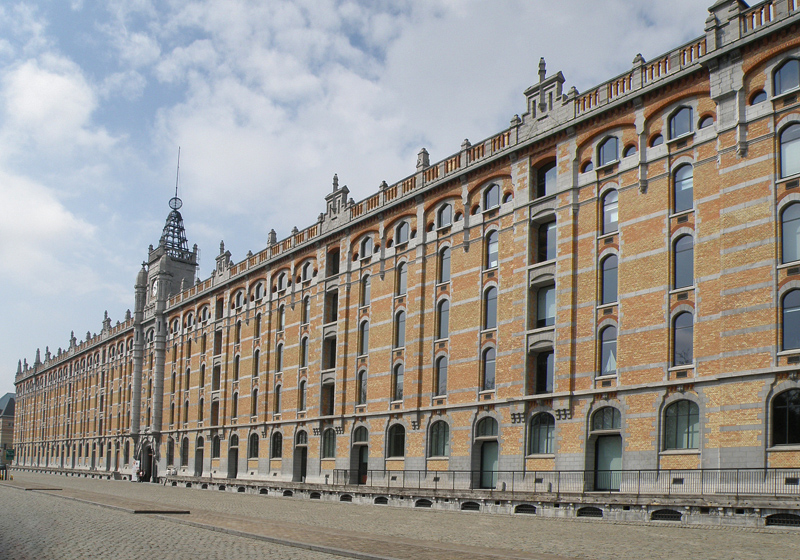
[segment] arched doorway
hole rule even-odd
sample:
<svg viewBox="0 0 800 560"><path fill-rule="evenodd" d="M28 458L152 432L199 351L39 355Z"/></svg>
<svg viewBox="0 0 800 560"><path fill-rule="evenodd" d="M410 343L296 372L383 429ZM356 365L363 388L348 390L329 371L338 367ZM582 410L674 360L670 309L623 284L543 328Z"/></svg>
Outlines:
<svg viewBox="0 0 800 560"><path fill-rule="evenodd" d="M350 484L366 484L368 475L369 446L368 443L369 437L366 427L360 426L354 431L352 440L350 466Z"/></svg>
<svg viewBox="0 0 800 560"><path fill-rule="evenodd" d="M307 431L301 430L296 434L293 458L293 481L298 482L304 482L307 475L307 446L308 440Z"/></svg>
<svg viewBox="0 0 800 560"><path fill-rule="evenodd" d="M594 485L594 490L619 490L621 481L622 456L621 416L619 410L613 407L604 407L597 410L592 416L590 437L594 440L594 445L588 448L594 450L593 467L595 472Z"/></svg>
<svg viewBox="0 0 800 560"><path fill-rule="evenodd" d="M90 469L94 471L96 464L96 444L92 444L91 456Z"/></svg>
<svg viewBox="0 0 800 560"><path fill-rule="evenodd" d="M111 468L111 456L112 446L110 442L107 445L106 459L105 464L105 470L110 472Z"/></svg>
<svg viewBox="0 0 800 560"><path fill-rule="evenodd" d="M486 417L479 421L476 427L473 449L473 466L477 461L477 484L479 488L488 489L494 489L497 484L499 451L498 434L498 425L496 420L490 417Z"/></svg>
<svg viewBox="0 0 800 560"><path fill-rule="evenodd" d="M142 454L141 465L140 467L143 472L141 479L142 482L150 482L154 474L153 469L154 454L151 446L148 444L143 449Z"/></svg>
<svg viewBox="0 0 800 560"><path fill-rule="evenodd" d="M194 476L201 477L203 473L204 447L204 439L201 437L197 440L195 452L194 469Z"/></svg>
<svg viewBox="0 0 800 560"><path fill-rule="evenodd" d="M239 440L237 435L235 434L231 436L228 454L228 478L232 479L238 477L238 462L239 458L238 451L238 444Z"/></svg>

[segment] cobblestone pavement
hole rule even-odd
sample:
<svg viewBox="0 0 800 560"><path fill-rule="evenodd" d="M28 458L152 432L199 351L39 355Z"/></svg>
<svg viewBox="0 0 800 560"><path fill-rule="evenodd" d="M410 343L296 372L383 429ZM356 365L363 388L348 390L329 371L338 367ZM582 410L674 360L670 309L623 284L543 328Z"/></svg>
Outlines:
<svg viewBox="0 0 800 560"><path fill-rule="evenodd" d="M492 515L473 512L454 512L307 500L123 482L23 473L15 473L15 484L56 487L64 490L31 492L0 487L0 503L9 504L20 517L16 522L24 545L38 551L38 540L49 543L87 539L87 543L75 544L74 558L96 558L95 546L113 554L115 540L121 535L119 558L139 558L131 553L155 548L171 557L214 558L214 554L233 559L259 555L263 547L273 547L274 552L264 549L269 558L335 558L329 554L278 545L287 542L303 543L330 551L343 550L348 557L478 560L482 558L575 559L580 558L636 560L647 558L724 560L800 559L800 529L768 530L688 527L542 518L533 516ZM134 515L73 501L77 498L130 511L148 504L151 508L189 510L191 514L166 516ZM0 517L0 551L17 532L4 515ZM45 511L46 522L40 522L33 512ZM82 525L94 525L94 520L102 521L96 530ZM277 542L257 541L247 535ZM114 528L103 527L112 519Z"/></svg>

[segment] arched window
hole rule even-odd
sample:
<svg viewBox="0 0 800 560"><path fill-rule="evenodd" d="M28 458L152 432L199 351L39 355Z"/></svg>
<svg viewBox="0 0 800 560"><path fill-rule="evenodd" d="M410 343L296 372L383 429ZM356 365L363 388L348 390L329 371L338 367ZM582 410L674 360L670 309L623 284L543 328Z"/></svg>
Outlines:
<svg viewBox="0 0 800 560"><path fill-rule="evenodd" d="M235 344L240 344L241 341L242 323L241 321L237 321L235 329Z"/></svg>
<svg viewBox="0 0 800 560"><path fill-rule="evenodd" d="M536 314L537 316L536 327L541 328L554 325L555 321L555 285L541 287L537 292L537 303Z"/></svg>
<svg viewBox="0 0 800 560"><path fill-rule="evenodd" d="M239 354L234 357L233 372L233 380L235 381L239 379L239 374L240 358Z"/></svg>
<svg viewBox="0 0 800 560"><path fill-rule="evenodd" d="M452 224L452 205L448 204L444 204L437 212L437 227L440 228L448 226Z"/></svg>
<svg viewBox="0 0 800 560"><path fill-rule="evenodd" d="M796 445L800 444L800 389L790 389L779 394L773 399L772 406L772 424L773 430L772 445Z"/></svg>
<svg viewBox="0 0 800 560"><path fill-rule="evenodd" d="M451 273L450 263L451 253L449 247L444 247L439 254L439 283L444 283L450 281Z"/></svg>
<svg viewBox="0 0 800 560"><path fill-rule="evenodd" d="M405 451L405 429L403 425L399 424L394 424L389 428L388 435L388 457L404 457Z"/></svg>
<svg viewBox="0 0 800 560"><path fill-rule="evenodd" d="M496 352L494 347L489 347L482 353L482 382L481 387L483 391L487 391L494 390L495 386L495 370Z"/></svg>
<svg viewBox="0 0 800 560"><path fill-rule="evenodd" d="M198 402L198 422L203 422L204 420L204 399L200 398Z"/></svg>
<svg viewBox="0 0 800 560"><path fill-rule="evenodd" d="M360 426L354 431L352 439L354 443L364 443L368 442L368 432L365 426Z"/></svg>
<svg viewBox="0 0 800 560"><path fill-rule="evenodd" d="M358 349L358 354L361 356L367 355L369 346L369 321L362 321L359 326Z"/></svg>
<svg viewBox="0 0 800 560"><path fill-rule="evenodd" d="M536 376L534 389L536 394L543 394L553 392L554 382L554 352L550 350L537 353L536 359Z"/></svg>
<svg viewBox="0 0 800 560"><path fill-rule="evenodd" d="M261 329L261 322L262 316L259 312L255 317L254 324L254 338L258 339L259 337L260 339Z"/></svg>
<svg viewBox="0 0 800 560"><path fill-rule="evenodd" d="M277 331L283 331L285 326L285 305L281 305L278 310Z"/></svg>
<svg viewBox="0 0 800 560"><path fill-rule="evenodd" d="M676 316L673 323L674 329L673 366L691 365L693 362L693 317L691 313L687 312L682 312Z"/></svg>
<svg viewBox="0 0 800 560"><path fill-rule="evenodd" d="M437 421L432 424L430 429L429 450L429 457L449 457L449 425L444 421Z"/></svg>
<svg viewBox="0 0 800 560"><path fill-rule="evenodd" d="M173 426L175 419L175 403L171 403L170 408L170 420L169 424Z"/></svg>
<svg viewBox="0 0 800 560"><path fill-rule="evenodd" d="M362 405L366 404L367 400L367 374L366 370L361 370L358 374L357 385L356 389L357 389L356 401L358 405Z"/></svg>
<svg viewBox="0 0 800 560"><path fill-rule="evenodd" d="M547 413L539 413L531 419L529 435L528 454L554 454L554 440L555 420L553 416Z"/></svg>
<svg viewBox="0 0 800 560"><path fill-rule="evenodd" d="M693 170L692 166L687 164L682 166L677 169L674 175L674 212L680 212L692 209L693 205Z"/></svg>
<svg viewBox="0 0 800 560"><path fill-rule="evenodd" d="M439 302L437 310L437 339L446 339L449 335L449 300L444 299Z"/></svg>
<svg viewBox="0 0 800 560"><path fill-rule="evenodd" d="M251 399L250 415L252 417L257 415L258 394L258 390L254 389L252 392Z"/></svg>
<svg viewBox="0 0 800 560"><path fill-rule="evenodd" d="M613 407L607 407L609 406L598 409L592 416L592 431L598 431L617 430L621 429L621 416L619 410Z"/></svg>
<svg viewBox="0 0 800 560"><path fill-rule="evenodd" d="M781 232L782 254L782 263L788 263L800 260L800 203L792 203L787 206L781 214Z"/></svg>
<svg viewBox="0 0 800 560"><path fill-rule="evenodd" d="M556 222L554 221L539 225L537 233L537 263L542 263L556 258Z"/></svg>
<svg viewBox="0 0 800 560"><path fill-rule="evenodd" d="M392 391L392 401L401 401L403 397L404 367L403 364L398 364L393 368Z"/></svg>
<svg viewBox="0 0 800 560"><path fill-rule="evenodd" d="M301 277L303 281L307 281L311 279L312 273L312 266L311 262L307 262L303 265L302 270Z"/></svg>
<svg viewBox="0 0 800 560"><path fill-rule="evenodd" d="M602 233L606 234L618 231L618 192L615 190L610 190L603 196L602 203L602 216L603 220L602 225Z"/></svg>
<svg viewBox="0 0 800 560"><path fill-rule="evenodd" d="M704 129L714 125L714 118L711 116L706 116L702 118L701 119L699 123L699 129Z"/></svg>
<svg viewBox="0 0 800 560"><path fill-rule="evenodd" d="M264 295L263 284L262 282L258 282L255 287L254 290L253 296L256 301L260 300L263 296Z"/></svg>
<svg viewBox="0 0 800 560"><path fill-rule="evenodd" d="M497 422L494 418L490 417L485 417L477 424L476 429L476 438L494 437L498 436L498 426Z"/></svg>
<svg viewBox="0 0 800 560"><path fill-rule="evenodd" d="M184 403L183 416L183 423L188 423L189 419L189 402L187 399Z"/></svg>
<svg viewBox="0 0 800 560"><path fill-rule="evenodd" d="M254 352L253 357L252 376L257 378L259 374L260 360L260 350L256 349Z"/></svg>
<svg viewBox="0 0 800 560"><path fill-rule="evenodd" d="M212 438L212 442L211 457L214 458L220 458L220 438L217 434Z"/></svg>
<svg viewBox="0 0 800 560"><path fill-rule="evenodd" d="M183 438L181 445L181 466L184 467L188 466L189 448L189 442L188 438Z"/></svg>
<svg viewBox="0 0 800 560"><path fill-rule="evenodd" d="M601 263L601 287L602 291L601 298L601 304L610 304L618 301L618 257L612 254L604 259Z"/></svg>
<svg viewBox="0 0 800 560"><path fill-rule="evenodd" d="M674 247L674 288L677 289L692 286L694 283L693 260L693 239L691 235L683 235L676 240Z"/></svg>
<svg viewBox="0 0 800 560"><path fill-rule="evenodd" d="M693 130L693 113L691 107L681 107L669 120L669 124L670 138L672 139L691 133Z"/></svg>
<svg viewBox="0 0 800 560"><path fill-rule="evenodd" d="M200 371L199 387L204 387L205 383L205 368L206 370L205 364L201 364Z"/></svg>
<svg viewBox="0 0 800 560"><path fill-rule="evenodd" d="M447 356L440 356L436 361L435 365L434 396L443 396L447 394L447 377L448 361Z"/></svg>
<svg viewBox="0 0 800 560"><path fill-rule="evenodd" d="M281 272L278 277L276 286L278 292L284 291L287 287L287 278L288 276L286 272Z"/></svg>
<svg viewBox="0 0 800 560"><path fill-rule="evenodd" d="M637 153L637 149L636 145L632 144L630 144L624 148L623 153L623 158L626 158L634 155Z"/></svg>
<svg viewBox="0 0 800 560"><path fill-rule="evenodd" d="M398 225L396 231L395 240L395 244L399 245L400 244L407 243L409 239L410 227L408 222L404 221Z"/></svg>
<svg viewBox="0 0 800 560"><path fill-rule="evenodd" d="M334 428L328 428L323 432L322 443L322 458L334 458L336 455L336 434Z"/></svg>
<svg viewBox="0 0 800 560"><path fill-rule="evenodd" d="M401 348L405 346L406 324L406 313L403 311L399 311L395 317L395 327L394 348Z"/></svg>
<svg viewBox="0 0 800 560"><path fill-rule="evenodd" d="M800 124L796 123L783 129L780 135L781 177L788 177L800 173Z"/></svg>
<svg viewBox="0 0 800 560"><path fill-rule="evenodd" d="M396 295L399 296L407 294L407 264L404 262L398 265L396 271Z"/></svg>
<svg viewBox="0 0 800 560"><path fill-rule="evenodd" d="M497 327L497 289L493 286L484 291L484 324L483 326L484 330L493 329Z"/></svg>
<svg viewBox="0 0 800 560"><path fill-rule="evenodd" d="M276 432L272 434L271 449L271 458L276 459L282 458L283 438L281 432Z"/></svg>
<svg viewBox="0 0 800 560"><path fill-rule="evenodd" d="M366 306L370 305L371 295L371 279L369 275L362 277L361 284L361 294L360 302L361 306Z"/></svg>
<svg viewBox="0 0 800 560"><path fill-rule="evenodd" d="M492 230L486 237L486 245L485 264L486 268L494 268L498 266L499 250L499 236L497 230Z"/></svg>
<svg viewBox="0 0 800 560"><path fill-rule="evenodd" d="M305 296L302 301L301 320L303 324L309 324L310 320L311 307L310 296Z"/></svg>
<svg viewBox="0 0 800 560"><path fill-rule="evenodd" d="M373 240L371 236L367 236L361 241L360 248L360 258L364 259L372 256L373 252Z"/></svg>
<svg viewBox="0 0 800 560"><path fill-rule="evenodd" d="M251 433L249 437L248 444L248 459L255 459L259 457L259 437L257 433Z"/></svg>
<svg viewBox="0 0 800 560"><path fill-rule="evenodd" d="M657 134L651 138L649 145L651 147L656 147L661 145L664 143L664 139L662 135L661 134Z"/></svg>
<svg viewBox="0 0 800 560"><path fill-rule="evenodd" d="M231 413L231 417L234 419L238 417L238 394L234 393L232 397Z"/></svg>
<svg viewBox="0 0 800 560"><path fill-rule="evenodd" d="M176 392L177 386L177 376L176 372L172 371L171 384L171 392Z"/></svg>
<svg viewBox="0 0 800 560"><path fill-rule="evenodd" d="M300 368L307 368L309 363L309 341L308 337L302 337L300 345Z"/></svg>
<svg viewBox="0 0 800 560"><path fill-rule="evenodd" d="M496 184L491 184L484 192L483 201L484 210L488 210L499 206L500 202L500 187Z"/></svg>
<svg viewBox="0 0 800 560"><path fill-rule="evenodd" d="M782 350L791 350L800 349L800 290L794 289L786 293L782 301Z"/></svg>
<svg viewBox="0 0 800 560"><path fill-rule="evenodd" d="M174 441L172 437L169 437L167 443L167 455L166 457L167 465L174 465Z"/></svg>
<svg viewBox="0 0 800 560"><path fill-rule="evenodd" d="M612 136L606 139L600 144L598 152L598 161L600 167L610 164L618 160L618 139Z"/></svg>
<svg viewBox="0 0 800 560"><path fill-rule="evenodd" d="M283 372L283 344L278 344L276 348L276 353L275 364L276 362L275 371L278 372Z"/></svg>
<svg viewBox="0 0 800 560"><path fill-rule="evenodd" d="M599 374L602 376L617 374L617 327L609 326L603 329L600 334L600 353L601 357L600 364L600 370Z"/></svg>
<svg viewBox="0 0 800 560"><path fill-rule="evenodd" d="M796 59L789 59L778 67L774 75L774 85L775 95L780 95L800 87L800 61Z"/></svg>
<svg viewBox="0 0 800 560"><path fill-rule="evenodd" d="M590 159L581 165L580 172L583 173L589 172L593 170L594 168L593 163Z"/></svg>
<svg viewBox="0 0 800 560"><path fill-rule="evenodd" d="M281 410L281 385L276 385L274 393L274 414L280 414Z"/></svg>
<svg viewBox="0 0 800 560"><path fill-rule="evenodd" d="M697 449L699 445L699 409L697 404L688 400L680 400L671 404L665 409L664 426L664 449L668 450L677 449Z"/></svg>
<svg viewBox="0 0 800 560"><path fill-rule="evenodd" d="M298 397L298 410L302 411L306 410L307 381L304 379L299 382Z"/></svg>
<svg viewBox="0 0 800 560"><path fill-rule="evenodd" d="M556 190L556 185L557 171L556 162L552 162L542 166L536 170L536 186L537 184L536 197L538 198L555 194Z"/></svg>

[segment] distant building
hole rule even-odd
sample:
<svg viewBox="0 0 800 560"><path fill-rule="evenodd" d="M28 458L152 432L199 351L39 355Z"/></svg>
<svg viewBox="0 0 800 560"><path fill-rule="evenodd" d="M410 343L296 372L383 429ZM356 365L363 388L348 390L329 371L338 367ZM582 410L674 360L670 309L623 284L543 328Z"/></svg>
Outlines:
<svg viewBox="0 0 800 560"><path fill-rule="evenodd" d="M0 398L0 466L12 462L6 460L7 450L13 450L14 438L15 393L8 393Z"/></svg>
<svg viewBox="0 0 800 560"><path fill-rule="evenodd" d="M713 4L702 36L652 60L636 56L629 71L585 92L564 89L565 77L538 65L538 81L525 91L525 106L506 129L432 164L423 148L413 174L356 203L336 178L317 221L279 241L272 231L263 250L235 264L222 244L210 279L196 279L197 249L189 249L176 197L157 248L152 247L135 283L134 312L115 325L106 316L101 329L17 371L17 465L61 470L130 472L139 459L149 480L173 468L188 481L287 482L400 485L412 481L423 488L506 489L540 494L603 491L711 497L744 489L757 496L796 494L799 476L776 469L800 467L800 11L797 0L774 0L749 8L743 1L725 0Z"/></svg>

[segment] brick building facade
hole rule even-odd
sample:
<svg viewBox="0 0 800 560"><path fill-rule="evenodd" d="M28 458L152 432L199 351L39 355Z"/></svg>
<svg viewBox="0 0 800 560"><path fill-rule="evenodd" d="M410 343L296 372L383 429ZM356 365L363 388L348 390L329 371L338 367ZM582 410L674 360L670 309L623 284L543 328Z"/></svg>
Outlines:
<svg viewBox="0 0 800 560"><path fill-rule="evenodd" d="M740 1L722 0L710 8L703 36L649 62L637 56L630 71L584 93L565 91L563 74L548 75L542 60L537 83L525 91L526 106L505 131L432 164L422 149L414 174L357 203L336 180L316 223L279 241L272 231L266 249L235 264L222 244L210 279L195 279L197 248L189 251L176 198L163 233L136 280L134 312L115 325L106 317L100 333L18 368L15 433L18 466L129 472L138 459L148 479L175 469L178 476L220 479L323 482L332 478L356 483L397 470L427 481L464 472L470 488L494 488L508 481L506 472L592 471L582 484L595 489L624 489L626 470L800 468L800 137L800 5L797 0L773 0L750 7Z"/></svg>

